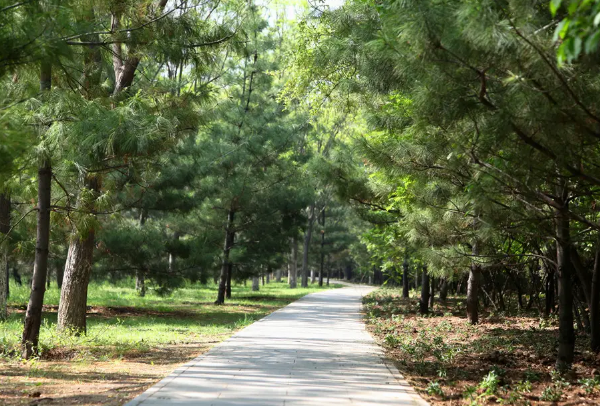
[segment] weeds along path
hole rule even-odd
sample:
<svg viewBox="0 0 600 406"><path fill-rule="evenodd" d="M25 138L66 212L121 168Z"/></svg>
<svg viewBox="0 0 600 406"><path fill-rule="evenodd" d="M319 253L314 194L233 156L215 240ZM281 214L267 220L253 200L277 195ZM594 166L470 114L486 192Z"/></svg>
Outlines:
<svg viewBox="0 0 600 406"><path fill-rule="evenodd" d="M242 330L207 353L182 366L125 406L190 405L224 406L235 405L255 406L282 405L371 405L376 406L427 405L385 360L381 351L366 330L360 313L362 297L374 288L356 285L350 287L311 294L297 301Z"/></svg>

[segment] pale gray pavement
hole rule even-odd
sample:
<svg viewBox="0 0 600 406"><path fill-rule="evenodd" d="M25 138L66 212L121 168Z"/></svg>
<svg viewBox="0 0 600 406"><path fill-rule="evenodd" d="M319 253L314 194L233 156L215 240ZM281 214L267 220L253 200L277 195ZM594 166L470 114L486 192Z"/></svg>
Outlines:
<svg viewBox="0 0 600 406"><path fill-rule="evenodd" d="M130 402L126 406L190 405L207 406L286 406L331 405L390 406L427 405L400 376L394 366L384 360L383 353L366 331L360 313L362 296L374 288L363 286L353 286L311 294L273 313L239 332L201 356L180 367L167 377Z"/></svg>

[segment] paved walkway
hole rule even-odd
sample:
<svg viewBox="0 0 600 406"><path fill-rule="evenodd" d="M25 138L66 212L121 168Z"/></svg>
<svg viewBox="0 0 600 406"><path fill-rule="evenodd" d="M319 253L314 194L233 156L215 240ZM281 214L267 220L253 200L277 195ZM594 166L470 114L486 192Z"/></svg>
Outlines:
<svg viewBox="0 0 600 406"><path fill-rule="evenodd" d="M365 329L360 314L361 298L373 288L363 286L354 286L311 294L247 327L201 356L177 369L170 375L125 406L191 405L206 406L302 406L358 405L365 406L408 406L427 405L400 376L393 366L383 361L382 352Z"/></svg>

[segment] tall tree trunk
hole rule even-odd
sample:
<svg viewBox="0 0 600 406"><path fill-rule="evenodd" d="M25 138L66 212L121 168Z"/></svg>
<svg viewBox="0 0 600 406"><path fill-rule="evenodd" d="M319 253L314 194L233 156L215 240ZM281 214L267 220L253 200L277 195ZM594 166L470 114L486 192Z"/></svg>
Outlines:
<svg viewBox="0 0 600 406"><path fill-rule="evenodd" d="M87 291L91 272L95 242L95 229L88 230L77 230L71 237L62 283L58 314L58 329L67 330L79 334L86 334ZM84 66L82 84L82 89L85 97L89 99L93 98L93 90L100 85L102 64L100 49L98 45L84 46ZM94 200L100 189L100 177L88 174L85 181L85 188L92 192L93 198L91 202L85 201L80 194L79 207L92 215L95 211L95 204ZM96 33L82 37L83 41L98 42L100 38ZM89 7L84 18L89 22L95 19L93 7Z"/></svg>
<svg viewBox="0 0 600 406"><path fill-rule="evenodd" d="M290 259L289 276L289 280L290 288L297 288L297 268L298 246L298 241L296 237L293 237L291 241L291 254Z"/></svg>
<svg viewBox="0 0 600 406"><path fill-rule="evenodd" d="M320 261L319 282L318 281L319 285L321 288L323 285L324 260L325 254L324 250L325 242L325 218L326 212L325 208L323 208L322 213L322 224L321 224L323 228L321 231L321 257Z"/></svg>
<svg viewBox="0 0 600 406"><path fill-rule="evenodd" d="M352 278L352 266L351 264L347 264L344 271L344 276L346 280L350 281Z"/></svg>
<svg viewBox="0 0 600 406"><path fill-rule="evenodd" d="M427 271L427 267L423 265L422 280L421 292L420 305L420 314L427 314L429 311L428 305L429 307L430 284L430 279Z"/></svg>
<svg viewBox="0 0 600 406"><path fill-rule="evenodd" d="M570 254L571 262L580 286L583 291L586 302L589 308L591 306L591 300L592 280L593 276L585 266L584 266L577 250L572 244L570 250Z"/></svg>
<svg viewBox="0 0 600 406"><path fill-rule="evenodd" d="M467 313L468 319L471 324L477 324L478 322L479 292L480 288L481 270L479 264L472 264L470 269L468 282L467 283Z"/></svg>
<svg viewBox="0 0 600 406"><path fill-rule="evenodd" d="M419 272L417 267L415 267L415 294L418 290L419 284Z"/></svg>
<svg viewBox="0 0 600 406"><path fill-rule="evenodd" d="M145 297L146 291L145 277L146 271L145 269L137 269L135 275L135 289L139 297Z"/></svg>
<svg viewBox="0 0 600 406"><path fill-rule="evenodd" d="M301 287L308 287L308 268L309 252L310 244L312 236L312 232L315 219L315 212L316 204L312 203L309 209L309 215L307 229L305 232L303 251L302 266L302 270Z"/></svg>
<svg viewBox="0 0 600 406"><path fill-rule="evenodd" d="M25 318L22 340L22 356L28 360L37 349L42 316L42 309L45 290L45 279L47 274L49 247L50 225L50 212L52 169L50 158L45 155L38 169L38 193L36 245L31 291ZM42 61L40 68L40 92L46 92L51 89L52 81L52 66L50 62Z"/></svg>
<svg viewBox="0 0 600 406"><path fill-rule="evenodd" d="M95 230L92 228L87 230L77 230L71 237L65 268L58 313L58 322L57 326L59 330L69 331L75 334L86 334L87 295L89 280L90 280L95 242ZM86 188L92 192L95 198L100 190L100 179L95 176L89 176L86 180ZM94 201L88 202L82 200L81 205L85 212L94 213L95 207Z"/></svg>
<svg viewBox="0 0 600 406"><path fill-rule="evenodd" d="M168 269L170 274L174 274L176 270L176 256L173 252L169 252L168 261ZM180 236L179 232L175 232L173 236L175 242L179 241Z"/></svg>
<svg viewBox="0 0 600 406"><path fill-rule="evenodd" d="M254 276L253 278L252 276L252 291L259 291L260 281L258 276Z"/></svg>
<svg viewBox="0 0 600 406"><path fill-rule="evenodd" d="M435 278L432 277L430 281L430 287L429 306L432 311L433 311L434 302L435 294L435 282L436 282Z"/></svg>
<svg viewBox="0 0 600 406"><path fill-rule="evenodd" d="M331 266L330 257L328 254L328 258L327 275L326 286L329 286L330 284L330 280Z"/></svg>
<svg viewBox="0 0 600 406"><path fill-rule="evenodd" d="M10 297L10 273L8 264L7 262L6 273L6 278L5 291L6 299L8 300Z"/></svg>
<svg viewBox="0 0 600 406"><path fill-rule="evenodd" d="M38 198L37 231L35 258L30 297L27 308L22 339L22 356L27 359L31 357L37 349L42 316L42 311L48 263L50 224L50 209L52 169L49 159L45 159L38 171Z"/></svg>
<svg viewBox="0 0 600 406"><path fill-rule="evenodd" d="M545 261L542 261L542 265L546 270L545 303L545 309L544 316L548 317L554 312L555 308L555 270L552 264L548 265Z"/></svg>
<svg viewBox="0 0 600 406"><path fill-rule="evenodd" d="M562 198L563 209L556 210L557 250L557 258L559 309L559 338L558 355L556 363L557 370L561 371L568 370L571 366L574 356L575 336L573 322L573 288L572 284L573 268L570 256L571 252L570 228L568 212L568 205L566 198Z"/></svg>
<svg viewBox="0 0 600 406"><path fill-rule="evenodd" d="M468 319L471 324L478 324L479 294L481 279L481 265L477 262L478 250L478 243L474 242L472 250L474 259L471 265L467 286L467 313Z"/></svg>
<svg viewBox="0 0 600 406"><path fill-rule="evenodd" d="M233 228L233 225L235 213L231 208L228 212L226 229L225 230L225 239L223 251L222 263L220 277L219 281L218 296L215 304L219 305L223 304L225 300L227 279L228 278L229 264L229 254L234 242L235 232Z"/></svg>
<svg viewBox="0 0 600 406"><path fill-rule="evenodd" d="M598 239L595 256L592 281L591 292L590 318L591 342L591 350L597 353L600 352L600 237Z"/></svg>
<svg viewBox="0 0 600 406"><path fill-rule="evenodd" d="M529 298L528 302L526 306L526 310L530 310L532 308L534 301L537 301L539 307L539 294L538 279L539 281L538 272L538 264L539 260L534 261L529 267L530 278L531 282L529 286L530 287L529 292Z"/></svg>
<svg viewBox="0 0 600 406"><path fill-rule="evenodd" d="M0 193L0 321L6 320L8 316L7 307L8 288L9 278L9 241L8 234L10 230L11 200L7 192Z"/></svg>
<svg viewBox="0 0 600 406"><path fill-rule="evenodd" d="M439 298L442 303L446 303L447 299L448 291L448 286L449 284L447 278L443 277L445 278L442 278L440 287Z"/></svg>
<svg viewBox="0 0 600 406"><path fill-rule="evenodd" d="M146 293L146 289L145 278L147 273L147 269L144 263L140 269L136 270L135 278L136 276L135 284L135 288L137 293L139 297L144 297ZM145 225L147 219L148 213L147 209L143 208L140 211L139 219L139 223L140 229L143 229Z"/></svg>
<svg viewBox="0 0 600 406"><path fill-rule="evenodd" d="M277 269L276 273L275 280L277 283L281 282L282 276L282 271L280 267L279 269Z"/></svg>
<svg viewBox="0 0 600 406"><path fill-rule="evenodd" d="M403 287L403 298L408 298L409 296L409 268L408 259L406 256L403 262L403 273L402 277Z"/></svg>
<svg viewBox="0 0 600 406"><path fill-rule="evenodd" d="M233 264L231 263L228 264L227 273L226 293L226 298L230 300L232 296L231 291L231 284L233 268Z"/></svg>

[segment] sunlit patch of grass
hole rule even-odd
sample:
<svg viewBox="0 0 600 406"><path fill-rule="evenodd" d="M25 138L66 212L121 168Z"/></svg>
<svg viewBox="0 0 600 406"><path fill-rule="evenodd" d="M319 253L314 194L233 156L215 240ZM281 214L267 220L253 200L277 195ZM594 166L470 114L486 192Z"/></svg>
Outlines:
<svg viewBox="0 0 600 406"><path fill-rule="evenodd" d="M75 336L58 332L56 328L59 291L55 287L48 290L45 296L46 309L40 334L41 359L115 359L146 354L162 346L212 342L219 341L277 309L307 294L327 289L317 287L289 289L285 283L268 283L257 292L252 292L250 286L232 286L232 297L223 307L212 304L216 296L216 285L189 285L164 297L151 290L143 297L138 296L134 288L134 282L130 280L114 285L107 283L92 283L89 288L88 305L92 307L88 314L88 335ZM26 306L29 292L24 286L11 286L10 305L13 309L8 320L0 323L0 354L5 357L18 357L24 313L20 310Z"/></svg>

